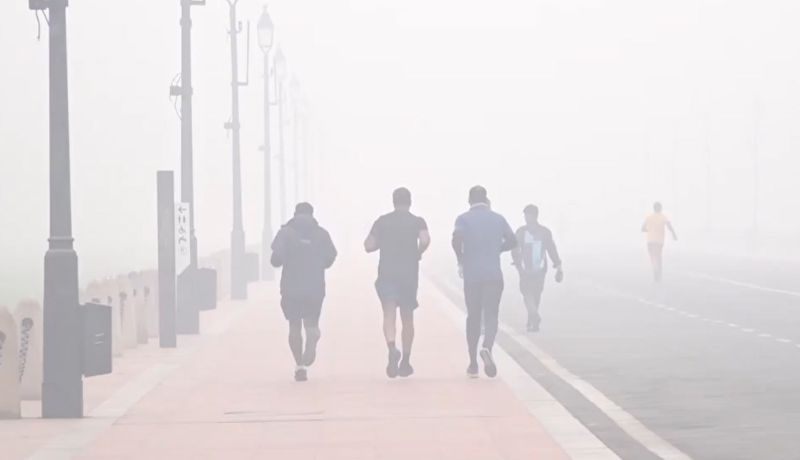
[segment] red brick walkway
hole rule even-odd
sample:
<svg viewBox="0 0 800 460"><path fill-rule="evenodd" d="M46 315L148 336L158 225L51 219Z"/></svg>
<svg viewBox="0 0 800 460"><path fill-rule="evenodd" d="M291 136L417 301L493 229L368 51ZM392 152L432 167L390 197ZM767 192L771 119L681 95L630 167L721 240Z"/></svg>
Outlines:
<svg viewBox="0 0 800 460"><path fill-rule="evenodd" d="M386 351L382 336L380 310L372 286L374 269L370 266L341 267L330 275L329 295L323 311L322 335L316 364L310 369L308 383L293 382L294 365L287 346L287 331L273 287L250 288L260 299L229 307L243 311L224 333L204 339L200 347L123 415L101 431L73 458L88 460L272 459L357 460L361 459L468 460L559 460L569 458L501 379L467 380L465 342L456 324L434 302L442 298L421 291L417 323L417 339L412 362L417 373L409 379L389 380L384 374Z"/></svg>

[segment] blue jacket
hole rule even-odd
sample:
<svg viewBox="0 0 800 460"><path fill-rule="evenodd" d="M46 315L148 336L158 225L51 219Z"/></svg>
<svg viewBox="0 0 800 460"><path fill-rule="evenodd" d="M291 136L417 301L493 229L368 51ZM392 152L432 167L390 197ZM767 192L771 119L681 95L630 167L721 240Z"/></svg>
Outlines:
<svg viewBox="0 0 800 460"><path fill-rule="evenodd" d="M459 265L463 266L464 281L468 282L503 278L500 257L501 252L513 250L517 243L516 236L505 218L501 215L491 210L488 205L478 204L471 207L469 211L459 216L456 220L452 243Z"/></svg>

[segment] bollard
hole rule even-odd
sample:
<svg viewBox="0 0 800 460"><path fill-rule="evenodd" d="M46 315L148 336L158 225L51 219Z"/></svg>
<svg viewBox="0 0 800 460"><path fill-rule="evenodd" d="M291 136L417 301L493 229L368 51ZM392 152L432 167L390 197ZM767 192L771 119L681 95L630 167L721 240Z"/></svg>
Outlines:
<svg viewBox="0 0 800 460"><path fill-rule="evenodd" d="M158 276L157 271L149 270L143 273L144 286L143 288L144 298L147 310L147 320L148 336L151 338L158 338L159 326L158 295L158 286L157 280Z"/></svg>
<svg viewBox="0 0 800 460"><path fill-rule="evenodd" d="M108 278L98 283L99 299L92 298L91 300L96 303L110 306L112 310L112 354L115 358L123 356L124 352L122 329L122 314L119 303L118 293L115 280Z"/></svg>
<svg viewBox="0 0 800 460"><path fill-rule="evenodd" d="M131 288L126 276L121 275L116 279L117 295L119 300L121 316L122 338L123 347L126 349L135 349L138 345L136 329L136 312L133 303L133 298L131 294Z"/></svg>
<svg viewBox="0 0 800 460"><path fill-rule="evenodd" d="M41 305L35 300L27 299L19 303L14 312L14 316L19 342L19 356L18 361L21 399L28 401L38 401L42 399L43 366L43 313Z"/></svg>
<svg viewBox="0 0 800 460"><path fill-rule="evenodd" d="M0 305L0 419L16 419L21 417L20 389L18 359L18 343L15 320L11 314L5 306Z"/></svg>
<svg viewBox="0 0 800 460"><path fill-rule="evenodd" d="M144 300L143 286L143 281L140 273L132 272L127 276L131 287L132 303L136 313L136 330L137 342L144 345L148 343L149 339L147 319L147 307Z"/></svg>

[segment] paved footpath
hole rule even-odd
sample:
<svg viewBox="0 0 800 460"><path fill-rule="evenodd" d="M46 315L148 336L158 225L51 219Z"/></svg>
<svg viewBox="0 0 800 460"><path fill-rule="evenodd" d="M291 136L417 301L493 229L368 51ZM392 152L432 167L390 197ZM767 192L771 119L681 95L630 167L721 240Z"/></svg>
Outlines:
<svg viewBox="0 0 800 460"><path fill-rule="evenodd" d="M420 293L415 350L412 360L416 373L412 378L391 380L385 376L386 348L382 338L380 310L372 286L375 271L370 261L354 265L342 261L329 277L329 295L323 311L322 334L317 361L309 372L309 382L298 383L293 380L294 366L287 345L287 326L278 307L275 285L251 286L251 300L245 303L226 303L201 338L178 353L167 354L111 397L83 421L59 422L72 424L34 449L15 449L34 433L45 432L51 421L31 420L4 422L0 427L0 460L35 459L129 460L236 459L323 460L395 459L436 460L548 460L609 458L587 443L582 430L574 429L571 436L559 435L545 429L503 374L511 370L500 368L502 378L470 380L465 377L466 355L462 326L442 296L425 284ZM550 418L563 407L559 406L542 413ZM540 396L541 408L557 404ZM6 429L17 424L13 435ZM530 386L539 387L531 378Z"/></svg>

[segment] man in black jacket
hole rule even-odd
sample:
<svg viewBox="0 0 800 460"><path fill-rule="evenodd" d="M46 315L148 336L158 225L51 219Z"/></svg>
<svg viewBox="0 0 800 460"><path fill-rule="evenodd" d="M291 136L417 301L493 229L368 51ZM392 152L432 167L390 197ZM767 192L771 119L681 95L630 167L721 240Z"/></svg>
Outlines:
<svg viewBox="0 0 800 460"><path fill-rule="evenodd" d="M520 277L520 290L528 313L527 328L528 332L538 332L541 321L539 309L548 266L548 255L556 271L555 280L560 283L563 278L563 273L560 258L551 231L546 227L540 224L538 220L539 210L535 205L528 205L523 209L526 224L517 230L516 237L518 242L517 246L512 252L512 258Z"/></svg>
<svg viewBox="0 0 800 460"><path fill-rule="evenodd" d="M271 264L275 267L282 267L280 290L281 294L281 307L290 327L289 338L289 345L296 363L295 377L296 381L305 381L307 377L307 369L315 360L317 343L320 337L319 320L326 291L325 278L325 271L333 265L337 255L337 251L328 232L317 223L313 216L313 207L308 203L299 203L296 207L294 217L279 230L272 244ZM306 342L304 353L302 330L305 326Z"/></svg>

